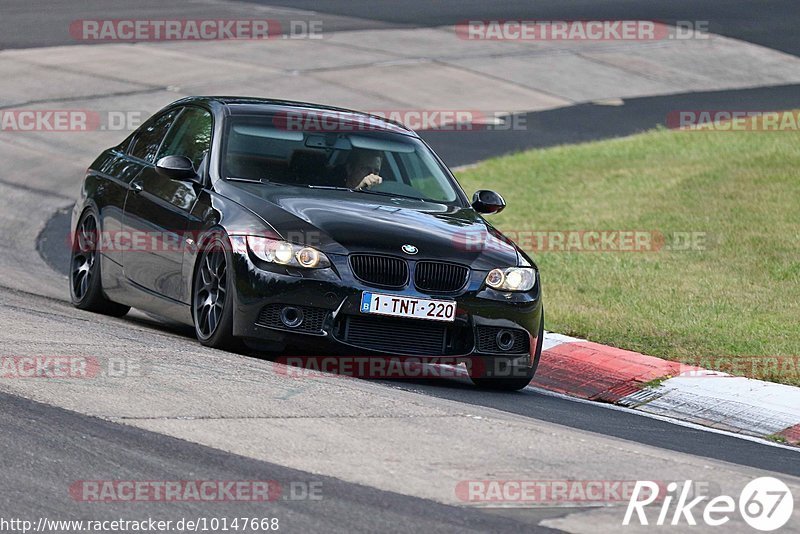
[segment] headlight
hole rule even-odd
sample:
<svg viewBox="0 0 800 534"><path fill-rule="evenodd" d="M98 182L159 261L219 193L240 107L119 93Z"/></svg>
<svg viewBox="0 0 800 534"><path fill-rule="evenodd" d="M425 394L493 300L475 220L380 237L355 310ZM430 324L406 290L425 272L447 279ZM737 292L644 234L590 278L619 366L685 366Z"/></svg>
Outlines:
<svg viewBox="0 0 800 534"><path fill-rule="evenodd" d="M531 268L526 268L512 267L504 269L494 269L488 273L485 281L488 286L494 289L504 291L529 291L534 287L536 280L536 271Z"/></svg>
<svg viewBox="0 0 800 534"><path fill-rule="evenodd" d="M298 262L302 266L308 268L314 268L319 265L322 254L315 249L309 247L305 247L298 251L295 255Z"/></svg>
<svg viewBox="0 0 800 534"><path fill-rule="evenodd" d="M330 262L324 253L310 247L301 246L278 240L255 236L247 236L247 243L248 247L256 257L266 262L290 266L308 268L325 268L330 266Z"/></svg>

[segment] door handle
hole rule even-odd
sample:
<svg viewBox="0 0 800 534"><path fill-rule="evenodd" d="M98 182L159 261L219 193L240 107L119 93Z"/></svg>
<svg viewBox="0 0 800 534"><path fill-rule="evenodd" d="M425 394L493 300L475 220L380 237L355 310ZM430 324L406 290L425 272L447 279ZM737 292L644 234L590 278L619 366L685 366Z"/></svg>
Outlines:
<svg viewBox="0 0 800 534"><path fill-rule="evenodd" d="M143 186L141 182L139 181L133 181L130 185L130 187L131 191L135 194L137 194L143 191Z"/></svg>

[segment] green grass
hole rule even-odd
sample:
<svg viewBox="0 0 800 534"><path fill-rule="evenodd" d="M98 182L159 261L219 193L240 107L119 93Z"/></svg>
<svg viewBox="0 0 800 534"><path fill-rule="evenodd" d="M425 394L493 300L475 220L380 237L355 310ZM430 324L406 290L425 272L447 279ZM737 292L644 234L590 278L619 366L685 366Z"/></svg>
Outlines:
<svg viewBox="0 0 800 534"><path fill-rule="evenodd" d="M505 211L488 219L505 231L624 230L658 231L670 240L675 233L696 232L706 234L706 245L698 250L663 250L652 252L589 252L531 251L542 275L548 329L660 357L708 366L719 358L735 357L743 364L732 371L745 375L754 357L794 357L778 371L757 377L800 385L800 229L800 132L758 132L670 131L661 129L626 138L530 151L490 160L459 173L459 180L467 192L486 187L499 191L509 203Z"/></svg>
<svg viewBox="0 0 800 534"><path fill-rule="evenodd" d="M785 437L777 435L770 435L765 438L769 440L779 443L786 444L788 441Z"/></svg>

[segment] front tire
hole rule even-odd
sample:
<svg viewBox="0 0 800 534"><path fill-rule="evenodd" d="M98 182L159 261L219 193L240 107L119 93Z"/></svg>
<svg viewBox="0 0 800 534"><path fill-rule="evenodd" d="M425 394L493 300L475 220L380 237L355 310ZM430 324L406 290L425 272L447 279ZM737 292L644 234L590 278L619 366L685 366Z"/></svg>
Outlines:
<svg viewBox="0 0 800 534"><path fill-rule="evenodd" d="M529 385L536 372L542 351L544 332L544 311L542 311L533 364L529 366L521 367L513 365L509 360L502 370L497 369L497 358L484 358L480 369L473 365L470 371L470 378L474 385L482 389L501 391L518 391Z"/></svg>
<svg viewBox="0 0 800 534"><path fill-rule="evenodd" d="M117 317L122 317L128 313L130 307L110 301L104 294L102 289L101 264L99 260L98 241L99 236L97 219L92 210L86 210L79 220L72 242L72 247L70 259L70 295L72 304L79 309Z"/></svg>
<svg viewBox="0 0 800 534"><path fill-rule="evenodd" d="M233 309L234 303L233 294L234 288L232 272L232 260L230 252L230 242L225 234L216 234L205 242L199 257L193 284L193 292L192 309L196 335L201 344L223 350L233 350L240 347L240 343L233 335Z"/></svg>

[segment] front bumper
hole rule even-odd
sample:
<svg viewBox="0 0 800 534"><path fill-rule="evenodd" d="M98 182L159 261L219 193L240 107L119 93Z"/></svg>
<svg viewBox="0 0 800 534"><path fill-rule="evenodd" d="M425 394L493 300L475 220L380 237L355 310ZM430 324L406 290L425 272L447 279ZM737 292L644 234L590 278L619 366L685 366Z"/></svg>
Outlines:
<svg viewBox="0 0 800 534"><path fill-rule="evenodd" d="M443 357L501 357L511 358L533 366L542 311L541 293L539 279L531 291L515 293L499 292L483 285L486 272L473 270L464 289L455 293L421 293L411 285L402 290L386 290L366 285L355 278L350 269L347 255L329 255L332 266L326 269L303 270L263 263L248 252L246 247L233 247L233 267L235 282L234 335L244 338L264 350L283 351L308 355L327 354L353 356L375 355L382 356L413 356L417 358L434 360ZM447 323L417 319L398 319L361 313L360 307L363 290L412 297L457 301L455 322ZM285 306L298 307L309 319L305 327L288 328L276 319ZM515 342L512 349L503 351L492 345L492 335L500 330L527 337L521 345Z"/></svg>

